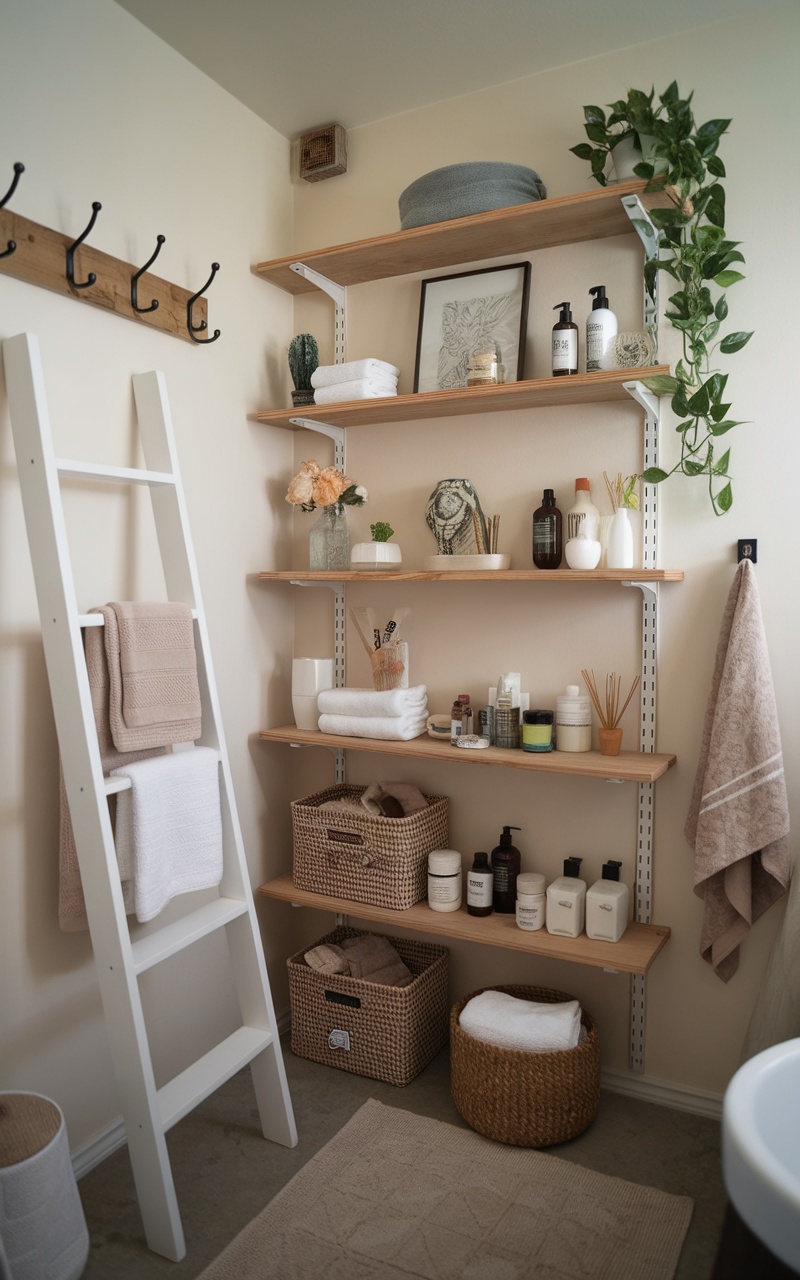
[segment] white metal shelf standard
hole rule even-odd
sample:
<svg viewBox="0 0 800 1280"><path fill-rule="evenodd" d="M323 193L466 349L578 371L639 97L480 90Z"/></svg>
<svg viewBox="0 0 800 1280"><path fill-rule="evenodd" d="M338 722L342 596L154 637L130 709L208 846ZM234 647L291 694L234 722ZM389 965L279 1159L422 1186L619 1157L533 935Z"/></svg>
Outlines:
<svg viewBox="0 0 800 1280"><path fill-rule="evenodd" d="M640 725L640 749L649 753L656 749L656 688L658 633L658 584L641 582L633 578L622 585L637 587L642 591L642 627ZM653 783L638 784L637 850L634 895L634 919L640 923L651 923L654 810L655 793ZM630 1065L635 1072L644 1072L646 1029L646 980L644 974L631 976ZM634 378L623 386L644 412L644 470L658 465L659 400ZM290 267L334 299L336 362L345 360L346 308L346 288L299 261ZM621 196L621 204L643 246L645 260L651 263L658 258L658 232L637 194ZM658 506L656 485L643 485L641 506L643 521L643 568L657 568ZM332 584L335 594L334 635L337 685L344 683L344 648L345 632L344 583ZM336 464L345 470L345 430L338 426L298 416L290 418L293 425L317 432L335 440ZM643 291L643 322L654 343L653 359L657 354L659 300L657 271L649 289L646 276ZM344 753L336 750L336 781L344 781ZM295 585L312 585L304 581Z"/></svg>
<svg viewBox="0 0 800 1280"><path fill-rule="evenodd" d="M146 471L73 462L54 457L39 345L34 336L24 333L3 342L9 406L41 622L46 665L98 979L137 1194L149 1248L176 1262L185 1256L186 1249L165 1137L167 1130L240 1069L250 1064L263 1135L288 1147L297 1145L296 1131L237 812L211 660L211 654L163 375L155 372L134 376L133 383ZM223 833L223 874L217 897L134 942L128 928L107 797L121 787L103 775L82 641L82 628L102 620L78 610L61 493L61 476L79 476L103 482L141 484L149 488L168 598L192 607L202 710L202 744L218 753ZM157 1087L138 984L139 975L214 932L224 929L242 1025L162 1087Z"/></svg>

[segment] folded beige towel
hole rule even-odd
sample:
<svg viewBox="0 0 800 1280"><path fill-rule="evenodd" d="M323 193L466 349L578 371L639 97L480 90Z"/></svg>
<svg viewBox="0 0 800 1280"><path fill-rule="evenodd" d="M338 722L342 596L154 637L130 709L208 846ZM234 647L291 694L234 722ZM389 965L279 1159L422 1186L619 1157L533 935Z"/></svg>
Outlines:
<svg viewBox="0 0 800 1280"><path fill-rule="evenodd" d="M428 808L428 801L424 794L413 784L404 782L374 782L368 786L361 796L361 804L372 814L386 816L409 816ZM397 805L399 812L395 809Z"/></svg>
<svg viewBox="0 0 800 1280"><path fill-rule="evenodd" d="M779 724L754 567L747 558L739 564L728 598L720 633L695 782L684 832L695 853L694 892L705 901L700 952L726 983L739 966L739 946L758 917L786 892L792 875L788 843L789 820Z"/></svg>
<svg viewBox="0 0 800 1280"><path fill-rule="evenodd" d="M132 751L196 740L201 734L201 710L191 607L185 604L172 602L112 602L98 610L104 617L103 638L109 671L110 691L109 709L112 737L118 751Z"/></svg>
<svg viewBox="0 0 800 1280"><path fill-rule="evenodd" d="M397 951L387 938L381 935L366 934L344 939L340 945L324 943L305 951L305 960L308 965L324 975L343 974L366 981L392 986L408 986L414 979L414 975L401 959Z"/></svg>

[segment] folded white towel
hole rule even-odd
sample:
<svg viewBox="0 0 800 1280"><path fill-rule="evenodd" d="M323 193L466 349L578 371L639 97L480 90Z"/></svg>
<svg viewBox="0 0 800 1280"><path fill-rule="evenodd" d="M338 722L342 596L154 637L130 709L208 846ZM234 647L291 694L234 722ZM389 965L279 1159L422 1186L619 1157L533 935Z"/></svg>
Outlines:
<svg viewBox="0 0 800 1280"><path fill-rule="evenodd" d="M343 688L324 690L318 694L317 705L320 713L348 716L359 716L380 717L413 715L417 717L427 713L427 686L423 685L381 691L365 688Z"/></svg>
<svg viewBox="0 0 800 1280"><path fill-rule="evenodd" d="M324 733L346 736L392 740L409 740L426 732L426 716L413 712L405 716L395 716L375 717L352 715L322 714L319 718L319 730Z"/></svg>
<svg viewBox="0 0 800 1280"><path fill-rule="evenodd" d="M130 778L131 788L117 794L115 840L126 910L133 911L140 922L154 918L174 895L217 886L222 876L222 832L217 751L207 747L197 747L134 762L111 770L111 775Z"/></svg>
<svg viewBox="0 0 800 1280"><path fill-rule="evenodd" d="M397 379L400 371L394 365L375 358L367 358L356 361L344 362L339 364L318 366L311 377L311 386L316 388L363 378L386 379Z"/></svg>
<svg viewBox="0 0 800 1280"><path fill-rule="evenodd" d="M519 998L504 992L488 990L478 994L467 1002L459 1017L459 1024L467 1033L480 1040L506 1048L536 1052L548 1052L573 1048L579 1043L581 1028L581 1010L578 1000L560 1003L535 1002Z"/></svg>
<svg viewBox="0 0 800 1280"><path fill-rule="evenodd" d="M377 381L370 379L361 379L329 385L314 390L314 403L318 405L374 398L389 398L397 395L397 383L386 380Z"/></svg>

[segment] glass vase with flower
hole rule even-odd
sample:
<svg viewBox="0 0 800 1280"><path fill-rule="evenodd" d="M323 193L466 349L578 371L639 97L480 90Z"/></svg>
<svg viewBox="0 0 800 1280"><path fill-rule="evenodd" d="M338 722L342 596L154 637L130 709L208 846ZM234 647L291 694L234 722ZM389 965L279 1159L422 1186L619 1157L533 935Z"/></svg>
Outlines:
<svg viewBox="0 0 800 1280"><path fill-rule="evenodd" d="M350 569L349 533L347 525L346 506L361 506L367 501L367 492L364 487L353 483L341 470L333 466L321 468L314 459L303 462L299 471L292 479L287 490L286 501L306 511L320 510L320 515L311 527L309 539L309 564L312 571L338 571Z"/></svg>

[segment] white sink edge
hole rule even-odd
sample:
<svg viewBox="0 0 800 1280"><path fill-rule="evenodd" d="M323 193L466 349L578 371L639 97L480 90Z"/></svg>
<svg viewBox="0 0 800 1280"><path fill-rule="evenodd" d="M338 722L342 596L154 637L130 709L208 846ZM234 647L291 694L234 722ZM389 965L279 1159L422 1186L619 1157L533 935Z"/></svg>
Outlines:
<svg viewBox="0 0 800 1280"><path fill-rule="evenodd" d="M785 1069L789 1063L797 1067L796 1083L787 1108L787 1117L798 1116L797 1099L800 1089L800 1037L769 1048L745 1063L734 1075L724 1095L722 1126L722 1154L723 1174L729 1197L741 1218L771 1251L787 1265L800 1272L800 1173L796 1174L772 1151L759 1130L756 1112L758 1091L779 1068Z"/></svg>

